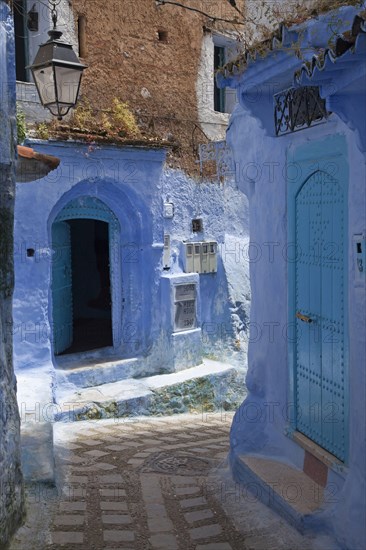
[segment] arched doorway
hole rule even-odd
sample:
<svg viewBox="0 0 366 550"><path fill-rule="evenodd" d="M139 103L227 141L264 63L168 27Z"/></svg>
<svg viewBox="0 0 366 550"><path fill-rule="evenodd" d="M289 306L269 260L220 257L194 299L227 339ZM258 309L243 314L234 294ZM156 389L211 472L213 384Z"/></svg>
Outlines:
<svg viewBox="0 0 366 550"><path fill-rule="evenodd" d="M52 225L52 246L53 250L52 273L52 310L54 355L82 352L119 345L119 326L118 319L120 315L119 300L121 284L120 269L118 258L120 228L118 220L108 206L95 197L83 196L69 202L56 217Z"/></svg>

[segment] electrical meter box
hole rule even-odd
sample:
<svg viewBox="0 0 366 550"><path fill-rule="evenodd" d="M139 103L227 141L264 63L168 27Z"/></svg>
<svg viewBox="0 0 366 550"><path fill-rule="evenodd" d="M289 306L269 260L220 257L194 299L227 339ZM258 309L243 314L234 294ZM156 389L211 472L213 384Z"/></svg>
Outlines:
<svg viewBox="0 0 366 550"><path fill-rule="evenodd" d="M217 241L204 241L202 242L183 242L183 264L185 273L217 273Z"/></svg>
<svg viewBox="0 0 366 550"><path fill-rule="evenodd" d="M183 243L183 256L184 272L187 273L192 273L194 272L193 265L193 243Z"/></svg>
<svg viewBox="0 0 366 550"><path fill-rule="evenodd" d="M209 243L205 242L202 242L201 249L201 272L203 273L207 273L210 271L209 258Z"/></svg>
<svg viewBox="0 0 366 550"><path fill-rule="evenodd" d="M217 242L213 241L212 241L208 243L209 251L209 272L212 273L216 273L217 271Z"/></svg>
<svg viewBox="0 0 366 550"><path fill-rule="evenodd" d="M196 243L193 243L193 271L196 273L200 273L202 272L201 265L201 253L202 243L198 242L194 242Z"/></svg>

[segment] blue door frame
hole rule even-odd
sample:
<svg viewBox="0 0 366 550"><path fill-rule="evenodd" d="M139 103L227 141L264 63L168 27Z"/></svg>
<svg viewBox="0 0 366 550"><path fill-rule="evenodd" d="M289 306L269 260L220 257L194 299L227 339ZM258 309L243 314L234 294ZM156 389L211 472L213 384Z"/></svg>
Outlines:
<svg viewBox="0 0 366 550"><path fill-rule="evenodd" d="M59 212L52 225L52 247L54 251L54 256L52 264L52 317L53 331L54 353L59 354L66 350L72 343L72 327L73 323L72 312L72 282L70 228L66 220L81 219L93 219L108 223L109 231L110 282L111 288L113 347L119 347L121 340L121 290L122 286L120 256L120 225L116 217L107 205L95 197L89 196L81 196L71 201Z"/></svg>
<svg viewBox="0 0 366 550"><path fill-rule="evenodd" d="M292 164L297 174L296 181L288 181L288 235L294 254L288 265L289 309L289 325L294 328L292 341L289 345L290 383L290 399L294 404L294 415L292 419L292 429L302 433L342 461L347 461L348 441L348 327L347 275L348 231L347 206L348 175L345 139L341 136L331 136L320 142L312 142L288 153L288 164Z"/></svg>

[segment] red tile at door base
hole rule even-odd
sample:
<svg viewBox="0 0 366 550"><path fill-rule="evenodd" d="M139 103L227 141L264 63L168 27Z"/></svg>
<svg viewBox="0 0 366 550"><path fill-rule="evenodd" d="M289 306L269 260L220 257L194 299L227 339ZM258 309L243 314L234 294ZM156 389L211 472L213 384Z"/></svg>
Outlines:
<svg viewBox="0 0 366 550"><path fill-rule="evenodd" d="M305 450L305 453L303 469L304 473L310 477L314 481L320 485L320 486L325 487L327 483L327 478L328 470L327 466L310 453Z"/></svg>

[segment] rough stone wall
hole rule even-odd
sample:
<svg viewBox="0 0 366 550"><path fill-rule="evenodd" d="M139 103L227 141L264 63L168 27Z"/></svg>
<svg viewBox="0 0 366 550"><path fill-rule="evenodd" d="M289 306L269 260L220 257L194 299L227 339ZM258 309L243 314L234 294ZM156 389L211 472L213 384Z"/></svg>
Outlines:
<svg viewBox="0 0 366 550"><path fill-rule="evenodd" d="M108 108L114 96L127 101L137 116L140 127L153 130L158 136L176 141L180 146L174 153L175 165L182 168L195 166L196 145L206 140L198 126L197 97L196 88L200 63L202 42L207 28L220 32L234 29L232 24L212 20L198 13L172 6L157 6L155 0L125 0L108 0L107 5L100 0L74 0L73 4L76 26L79 14L86 16L86 55L83 60L90 66L83 76L82 93L90 99L95 107ZM232 19L239 15L226 0L197 1L186 4L223 19ZM167 32L166 41L158 39L158 31ZM202 93L209 93L206 87L202 86ZM214 74L210 74L210 81L213 85Z"/></svg>
<svg viewBox="0 0 366 550"><path fill-rule="evenodd" d="M0 84L2 92L0 99L0 122L2 130L0 141L0 547L5 544L20 522L23 514L23 502L22 479L20 467L19 440L19 416L16 399L16 382L13 369L11 328L13 280L13 223L14 201L14 163L15 145L12 137L15 133L15 84L13 26L7 5L0 0Z"/></svg>

